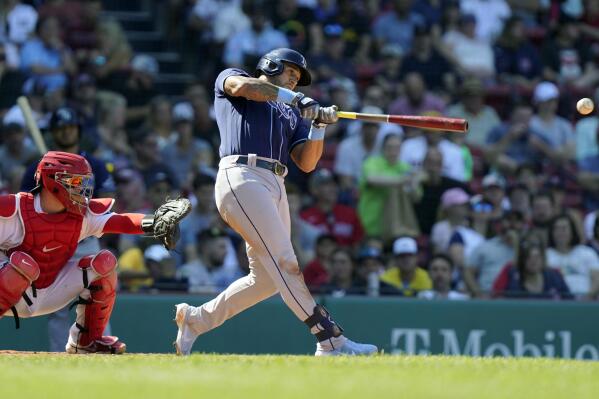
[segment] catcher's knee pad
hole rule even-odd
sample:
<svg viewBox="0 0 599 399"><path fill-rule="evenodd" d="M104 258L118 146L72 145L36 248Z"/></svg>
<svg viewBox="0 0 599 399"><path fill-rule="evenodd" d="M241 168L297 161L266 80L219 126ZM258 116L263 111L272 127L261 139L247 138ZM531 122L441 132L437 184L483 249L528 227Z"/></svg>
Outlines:
<svg viewBox="0 0 599 399"><path fill-rule="evenodd" d="M28 287L39 277L40 271L38 263L29 255L20 251L16 251L11 254L9 259L0 270L0 316L17 304Z"/></svg>
<svg viewBox="0 0 599 399"><path fill-rule="evenodd" d="M316 325L320 331L314 334L319 342L324 341L333 337L338 337L342 335L343 329L331 319L330 313L321 305L316 305L311 316L303 322L311 329Z"/></svg>
<svg viewBox="0 0 599 399"><path fill-rule="evenodd" d="M92 268L100 277L89 284L90 295L89 299L84 299L80 298L76 303L84 306L83 315L83 319L78 316L77 326L81 332L78 344L84 347L89 345L97 340L102 339L102 334L110 318L116 297L117 275L115 271L117 262L115 257L108 250L102 250L97 255L83 257L79 263L79 267L84 270L84 280L85 278L85 271Z"/></svg>
<svg viewBox="0 0 599 399"><path fill-rule="evenodd" d="M95 273L101 277L106 277L116 270L117 263L117 259L109 250L101 250L100 252L94 255L89 255L81 258L78 263L78 267L83 271L83 284L86 289L89 285L88 270L91 268Z"/></svg>

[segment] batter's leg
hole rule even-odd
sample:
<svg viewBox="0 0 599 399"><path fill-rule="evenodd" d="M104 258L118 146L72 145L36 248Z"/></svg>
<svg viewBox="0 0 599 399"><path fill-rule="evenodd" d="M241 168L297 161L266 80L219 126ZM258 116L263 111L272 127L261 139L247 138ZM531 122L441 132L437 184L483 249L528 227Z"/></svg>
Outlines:
<svg viewBox="0 0 599 399"><path fill-rule="evenodd" d="M280 217L279 206L285 192L275 175L267 171L255 171L248 168L235 167L220 170L216 186L217 202L221 214L227 223L244 238L259 261L268 273L288 307L303 321L312 315L316 304L304 282L291 242L289 230Z"/></svg>

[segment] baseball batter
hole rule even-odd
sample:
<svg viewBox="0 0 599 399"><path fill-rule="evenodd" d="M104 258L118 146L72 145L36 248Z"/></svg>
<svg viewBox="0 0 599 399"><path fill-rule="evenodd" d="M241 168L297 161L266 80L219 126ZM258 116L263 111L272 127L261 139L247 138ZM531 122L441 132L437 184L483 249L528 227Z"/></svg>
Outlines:
<svg viewBox="0 0 599 399"><path fill-rule="evenodd" d="M116 296L116 257L107 250L79 258L73 258L78 243L88 237L112 233L142 234L148 233L160 238L169 249L173 249L179 220L190 211L189 200L172 200L161 206L154 215L132 213L120 214L109 212L115 200L108 198L92 199L94 179L90 164L83 156L66 152L50 151L43 156L35 172L36 187L33 191L0 196L0 317L12 312L19 327L19 317L33 317L55 312L77 298L76 321L70 329L66 349L67 353L124 353L127 345L112 336L102 336L111 314Z"/></svg>
<svg viewBox="0 0 599 399"><path fill-rule="evenodd" d="M337 122L336 107L320 107L318 102L294 90L296 86L308 86L311 81L305 58L294 50L282 48L269 52L260 59L253 77L241 69L227 69L220 73L215 82L215 110L221 138L219 168L215 189L216 204L223 219L244 238L251 272L232 284L214 299L196 308L185 303L176 305L175 319L179 330L174 344L178 355L188 355L196 338L244 310L279 292L287 305L308 327L318 340L315 355L363 355L377 353L377 346L356 343L343 336L341 327L334 322L324 307L316 304L305 284L290 240L290 217L284 182L290 157L305 173L312 171L321 157L326 125Z"/></svg>

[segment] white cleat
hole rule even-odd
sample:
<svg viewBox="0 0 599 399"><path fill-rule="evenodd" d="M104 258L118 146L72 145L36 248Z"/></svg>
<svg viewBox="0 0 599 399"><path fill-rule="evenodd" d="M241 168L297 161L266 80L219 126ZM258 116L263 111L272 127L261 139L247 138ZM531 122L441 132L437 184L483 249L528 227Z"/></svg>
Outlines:
<svg viewBox="0 0 599 399"><path fill-rule="evenodd" d="M317 349L314 356L366 356L373 355L378 353L378 348L374 345L357 343L350 340L346 339L344 344L340 347L332 350L327 350L323 349L320 345L317 345Z"/></svg>
<svg viewBox="0 0 599 399"><path fill-rule="evenodd" d="M181 303L176 306L175 321L178 327L178 331L176 339L173 344L176 350L176 354L180 356L185 356L191 354L191 349L197 337L186 323L188 311L190 307L187 303Z"/></svg>

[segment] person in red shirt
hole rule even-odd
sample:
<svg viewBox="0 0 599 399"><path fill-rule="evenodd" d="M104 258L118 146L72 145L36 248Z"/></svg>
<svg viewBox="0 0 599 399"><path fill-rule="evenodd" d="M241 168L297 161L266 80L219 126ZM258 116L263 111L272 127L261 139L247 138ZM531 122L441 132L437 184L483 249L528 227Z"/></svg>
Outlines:
<svg viewBox="0 0 599 399"><path fill-rule="evenodd" d="M110 211L114 203L114 198L92 198L94 179L91 167L87 160L79 155L65 152L51 151L42 156L35 173L36 186L32 191L0 196L0 296L0 318L11 311L19 328L19 317L34 317L55 312L77 298L76 321L70 329L66 349L67 353L124 353L127 346L116 337L102 335L110 317L115 302L117 280L115 256L107 249L81 258L71 259L80 241L91 236L99 237L108 233L142 234L147 233L154 235L155 219L166 222L159 214L149 215L138 213L115 213ZM173 230L169 230L160 238L167 248L173 249L175 242ZM174 202L185 203L186 211L181 213L181 218L191 210L187 200L169 201L165 208ZM173 218L175 231L180 217Z"/></svg>
<svg viewBox="0 0 599 399"><path fill-rule="evenodd" d="M307 287L313 292L319 291L322 286L329 283L330 279L331 261L331 254L337 249L336 240L332 235L324 234L319 236L316 242L316 257L309 263L308 263L303 271L304 279Z"/></svg>
<svg viewBox="0 0 599 399"><path fill-rule="evenodd" d="M342 246L355 246L359 244L364 236L364 231L358 216L354 208L337 203L339 194L338 185L333 174L327 169L319 169L312 174L310 181L310 190L312 195L315 199L314 205L301 212L302 219L322 230L322 232L334 236L338 244Z"/></svg>

